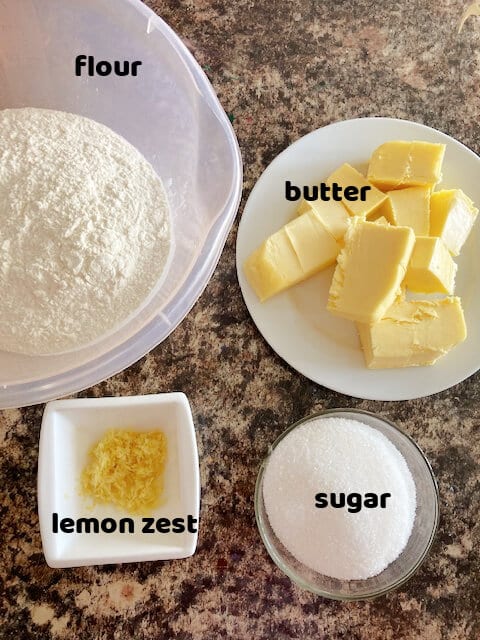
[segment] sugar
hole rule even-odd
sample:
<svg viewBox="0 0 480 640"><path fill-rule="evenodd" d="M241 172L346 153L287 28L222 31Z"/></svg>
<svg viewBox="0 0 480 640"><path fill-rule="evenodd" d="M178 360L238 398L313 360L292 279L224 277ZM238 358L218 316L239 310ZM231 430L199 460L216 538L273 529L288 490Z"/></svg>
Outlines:
<svg viewBox="0 0 480 640"><path fill-rule="evenodd" d="M301 563L324 575L343 580L365 579L379 574L401 554L411 536L416 510L416 492L413 477L401 453L382 433L356 420L333 417L312 420L294 429L274 449L266 466L263 483L263 496L268 519L275 534L288 551ZM373 493L379 496L389 493L385 508L363 508L354 513L345 508L335 508L330 505L322 509L315 506L315 496L320 492L329 494Z"/></svg>

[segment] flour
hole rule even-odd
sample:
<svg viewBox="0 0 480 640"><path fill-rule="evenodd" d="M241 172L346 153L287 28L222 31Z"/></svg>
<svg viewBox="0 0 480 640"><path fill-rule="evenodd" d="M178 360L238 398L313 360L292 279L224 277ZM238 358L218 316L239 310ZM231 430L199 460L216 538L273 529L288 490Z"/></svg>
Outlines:
<svg viewBox="0 0 480 640"><path fill-rule="evenodd" d="M50 354L74 349L95 340L121 323L145 301L165 269L171 245L169 210L162 183L151 166L135 148L108 128L89 119L61 112L29 108L0 111L0 349L28 354Z"/></svg>

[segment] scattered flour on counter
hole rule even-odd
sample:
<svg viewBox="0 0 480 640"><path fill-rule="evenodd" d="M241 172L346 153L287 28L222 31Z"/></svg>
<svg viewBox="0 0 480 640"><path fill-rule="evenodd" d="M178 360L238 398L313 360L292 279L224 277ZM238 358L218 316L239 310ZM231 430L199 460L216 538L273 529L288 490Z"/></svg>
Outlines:
<svg viewBox="0 0 480 640"><path fill-rule="evenodd" d="M27 354L50 354L70 350L91 342L120 324L145 301L164 271L171 247L171 231L168 204L162 183L150 164L132 145L104 125L77 115L42 109L27 108L0 110L0 349Z"/></svg>

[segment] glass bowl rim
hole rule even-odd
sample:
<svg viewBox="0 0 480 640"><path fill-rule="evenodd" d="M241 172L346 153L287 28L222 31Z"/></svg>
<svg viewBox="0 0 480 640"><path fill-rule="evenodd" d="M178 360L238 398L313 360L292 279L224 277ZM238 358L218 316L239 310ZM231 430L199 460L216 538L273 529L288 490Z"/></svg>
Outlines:
<svg viewBox="0 0 480 640"><path fill-rule="evenodd" d="M341 601L359 601L373 599L394 591L404 584L416 573L427 557L429 553L438 530L440 517L440 500L438 484L429 460L413 438L390 420L373 412L354 408L334 408L315 412L298 420L285 429L268 448L268 452L262 461L257 476L254 497L254 506L256 523L263 543L270 557L280 570L296 584L303 589L315 594L329 599ZM434 492L434 523L424 550L406 573L385 587L374 589L370 592L360 595L347 595L321 589L312 585L309 581L302 578L282 560L275 547L269 540L265 530L264 519L260 513L260 503L264 501L261 492L265 470L272 453L281 441L292 431L301 425L318 418L323 418L343 414L357 414L361 416L368 416L386 424L409 442L420 456L426 468L427 476L431 480ZM359 421L368 426L367 422Z"/></svg>

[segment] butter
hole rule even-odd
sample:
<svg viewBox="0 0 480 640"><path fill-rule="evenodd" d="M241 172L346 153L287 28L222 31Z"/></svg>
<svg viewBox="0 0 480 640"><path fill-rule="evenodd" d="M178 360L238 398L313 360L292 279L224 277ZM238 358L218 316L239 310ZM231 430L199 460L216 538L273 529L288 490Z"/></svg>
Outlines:
<svg viewBox="0 0 480 640"><path fill-rule="evenodd" d="M357 324L359 335L367 366L373 369L430 365L466 338L466 327L460 299L455 297L432 301L400 301L390 307L383 318L379 322L372 324Z"/></svg>
<svg viewBox="0 0 480 640"><path fill-rule="evenodd" d="M302 200L297 210L296 215L302 215L312 210L317 214L326 228L333 236L338 241L342 240L348 226L350 216L347 210L342 203L334 200L324 201L314 201L310 202Z"/></svg>
<svg viewBox="0 0 480 640"><path fill-rule="evenodd" d="M430 204L430 235L442 238L449 251L455 256L459 255L460 251L468 236L478 215L478 211L471 200L465 195L461 189L455 189L451 190L444 190L432 193Z"/></svg>
<svg viewBox="0 0 480 640"><path fill-rule="evenodd" d="M442 144L414 141L390 141L381 145L373 152L368 168L367 179L378 188L384 190L390 190L410 186L432 186L441 180L441 169L446 146Z"/></svg>
<svg viewBox="0 0 480 640"><path fill-rule="evenodd" d="M377 209L375 209L373 213L369 214L366 218L367 221L376 222L380 219L383 219L390 224L395 224L393 220L391 207L388 195L386 199Z"/></svg>
<svg viewBox="0 0 480 640"><path fill-rule="evenodd" d="M430 187L420 186L401 189L388 192L388 203L390 207L390 214L389 218L396 226L407 226L411 227L417 236L425 236L429 235L430 227Z"/></svg>
<svg viewBox="0 0 480 640"><path fill-rule="evenodd" d="M343 200L342 203L352 215L364 217L370 214L382 204L388 197L384 194L366 179L363 175L350 165L345 163L330 175L327 179L327 184L337 183L344 189L349 186L355 187L359 189L367 187L365 201L358 200L354 201Z"/></svg>
<svg viewBox="0 0 480 640"><path fill-rule="evenodd" d="M250 284L259 298L262 302L274 295L304 280L334 263L339 251L339 246L334 238L326 228L315 211L311 210L291 221L278 231L272 235L255 251L249 256L244 265L244 272Z"/></svg>
<svg viewBox="0 0 480 640"><path fill-rule="evenodd" d="M404 284L412 291L416 292L452 294L454 290L455 278L457 267L443 241L436 237L417 237L405 278Z"/></svg>
<svg viewBox="0 0 480 640"><path fill-rule="evenodd" d="M400 286L404 278L415 240L414 232L409 227L398 227L369 222L354 217L345 236L345 245L338 257L337 263L329 293L327 309L336 315L362 323L372 323L380 320L400 292Z"/></svg>

